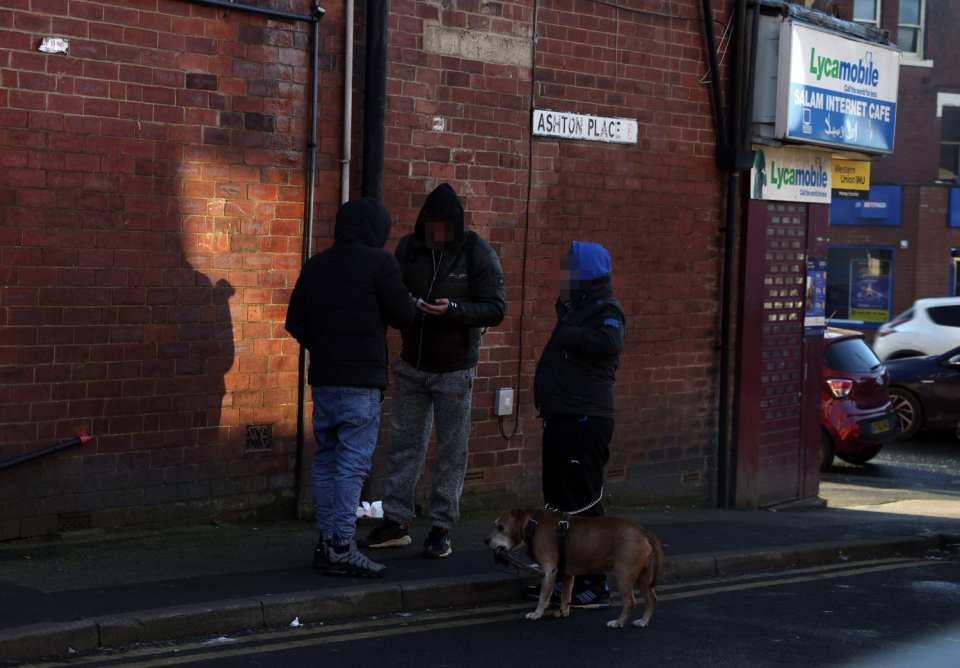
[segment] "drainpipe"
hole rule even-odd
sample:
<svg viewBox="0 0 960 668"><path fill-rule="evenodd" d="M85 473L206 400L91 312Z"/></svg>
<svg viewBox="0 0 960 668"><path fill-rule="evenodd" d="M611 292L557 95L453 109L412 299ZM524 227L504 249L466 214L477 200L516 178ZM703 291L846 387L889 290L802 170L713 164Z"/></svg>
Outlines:
<svg viewBox="0 0 960 668"><path fill-rule="evenodd" d="M70 448L78 446L84 446L94 438L86 434L82 434L69 440L42 448L0 461L0 470L11 468L17 465L36 459Z"/></svg>
<svg viewBox="0 0 960 668"><path fill-rule="evenodd" d="M345 59L343 109L343 126L341 172L341 203L348 202L350 195L350 171L352 155L351 137L352 131L353 64L354 50L354 0L345 0Z"/></svg>
<svg viewBox="0 0 960 668"><path fill-rule="evenodd" d="M314 219L316 184L317 124L319 74L318 70L319 52L319 21L324 11L317 2L313 7L315 19L312 26L311 47L311 84L306 168L305 203L301 261L301 268L312 255L313 223ZM304 423L305 413L306 361L306 350L301 344L298 362L298 383L297 428L294 493L294 516L300 518L299 508L305 437Z"/></svg>
<svg viewBox="0 0 960 668"><path fill-rule="evenodd" d="M232 10L265 16L270 18L283 19L302 22L312 23L318 21L322 16L324 12L319 6L314 6L312 14L308 15L260 7L232 1L233 0L187 0L193 4L228 10Z"/></svg>
<svg viewBox="0 0 960 668"><path fill-rule="evenodd" d="M367 0L366 65L364 96L363 155L362 178L362 195L373 197L382 203L383 197L386 86L389 0Z"/></svg>

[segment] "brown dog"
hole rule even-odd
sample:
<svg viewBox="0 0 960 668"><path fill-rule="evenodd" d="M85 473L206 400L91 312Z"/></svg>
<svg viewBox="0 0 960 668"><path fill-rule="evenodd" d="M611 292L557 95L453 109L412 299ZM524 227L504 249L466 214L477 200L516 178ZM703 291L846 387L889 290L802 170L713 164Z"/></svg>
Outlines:
<svg viewBox="0 0 960 668"><path fill-rule="evenodd" d="M653 533L626 519L610 517L570 517L567 538L566 572L563 577L560 609L556 616L565 618L569 615L574 576L612 572L616 577L623 603L620 617L607 623L609 628L623 628L628 621L635 602L634 585L638 583L646 601L644 616L632 623L642 628L649 624L657 601L655 587L662 576L664 559L661 541ZM554 512L542 512L529 550L544 572L537 609L526 615L527 619L536 620L542 617L549 603L556 579L559 558L557 528L561 515ZM497 518L495 529L484 541L494 552L501 549L510 550L526 544L527 527L534 517L530 511L512 510Z"/></svg>

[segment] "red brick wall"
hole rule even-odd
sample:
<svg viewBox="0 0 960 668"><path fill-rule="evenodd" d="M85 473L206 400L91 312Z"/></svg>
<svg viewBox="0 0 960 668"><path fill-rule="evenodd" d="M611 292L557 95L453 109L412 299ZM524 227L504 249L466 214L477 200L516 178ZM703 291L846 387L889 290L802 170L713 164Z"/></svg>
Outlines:
<svg viewBox="0 0 960 668"><path fill-rule="evenodd" d="M0 473L0 539L43 533L67 524L114 525L249 512L282 503L292 488L297 349L281 327L299 260L306 122L307 26L203 8L178 0L0 0L0 452L2 458L87 430L97 438L88 446ZM535 69L520 56L532 32L534 2L395 0L391 2L385 197L397 224L392 243L409 230L426 193L445 180L463 195L470 225L493 242L504 264L510 302L507 321L485 336L476 388L468 492L521 492L536 497L540 435L530 392L535 361L552 327L559 256L571 239L600 240L613 252L616 290L627 311L629 331L618 382L619 418L613 454L616 499L708 497L713 468L716 316L720 200L696 1L624 0L631 12L583 0L539 0ZM329 245L339 189L343 22L339 3L327 3L321 51L317 248ZM539 139L530 139L531 89L536 107L639 119L641 140L634 147ZM426 39L431 26L512 38L516 52L475 57L440 54ZM503 441L491 409L494 388L520 385L521 426L514 440ZM244 452L244 424L273 423L276 444L270 453ZM43 55L36 47L48 34L70 38L70 55ZM271 6L306 12L307 0L276 0ZM526 304L520 302L526 248ZM445 130L433 132L433 117L443 117ZM383 476L381 447L374 489Z"/></svg>
<svg viewBox="0 0 960 668"><path fill-rule="evenodd" d="M895 154L874 158L872 168L872 181L877 184L894 184L903 186L902 227L898 229L832 227L830 233L832 243L897 246L893 314L905 310L917 298L946 296L950 277L949 248L960 247L960 230L947 228L948 189L935 184L938 174L940 123L936 115L937 93L960 91L960 64L954 56L958 18L954 9L948 3L928 2L925 38L925 58L934 62L932 67L910 66L907 60L901 67ZM890 0L882 3L881 27L890 31L895 41L899 9L899 0ZM909 249L899 249L900 240L908 241Z"/></svg>
<svg viewBox="0 0 960 668"><path fill-rule="evenodd" d="M917 67L906 64L901 67L896 136L896 150L893 156L876 161L874 167L874 180L922 186L931 183L938 177L940 122L936 115L937 92L956 93L960 88L960 62L956 57L956 36L960 23L960 17L951 3L934 2L929 0L925 3L927 8L924 57L933 62L933 67ZM889 0L883 3L882 27L891 31L891 39L895 40L899 13L899 0Z"/></svg>
<svg viewBox="0 0 960 668"><path fill-rule="evenodd" d="M525 306L520 305L525 229L531 86L529 66L486 62L423 52L426 33L431 24L523 38L531 34L532 2L392 2L391 54L387 127L388 154L386 196L402 233L408 232L426 192L445 179L465 195L469 223L493 242L503 261L510 298L507 321L486 336L476 393L470 465L483 478L467 485L473 491L538 490L540 427L532 407L532 373L553 324L560 255L573 238L603 242L613 253L615 288L628 313L627 346L618 376L619 413L611 467L626 470L627 481L615 487L615 498L706 497L714 447L714 343L718 266L719 186L713 160L708 88L699 80L705 70L696 2L628 2L637 14L586 1L543 0L538 5L533 107L639 119L639 142L635 147L534 138ZM521 433L509 443L501 438L490 407L496 387L520 385ZM517 378L519 331L523 329L522 376ZM432 117L445 118L445 132L431 132Z"/></svg>
<svg viewBox="0 0 960 668"><path fill-rule="evenodd" d="M0 473L0 538L55 530L64 514L91 514L92 525L210 516L272 505L290 488L297 348L282 330L288 294L299 265L308 63L306 26L198 7L179 0L1 0L0 5L0 217L0 458L85 432L97 436L91 445ZM338 39L324 41L322 149L318 196L321 219L328 220L337 203L336 158L338 76L330 70ZM278 441L271 453L244 454L244 424L274 423ZM45 55L37 49L42 36L61 35L70 39L69 55ZM329 36L342 27L333 6L322 29ZM308 2L285 3L303 12Z"/></svg>

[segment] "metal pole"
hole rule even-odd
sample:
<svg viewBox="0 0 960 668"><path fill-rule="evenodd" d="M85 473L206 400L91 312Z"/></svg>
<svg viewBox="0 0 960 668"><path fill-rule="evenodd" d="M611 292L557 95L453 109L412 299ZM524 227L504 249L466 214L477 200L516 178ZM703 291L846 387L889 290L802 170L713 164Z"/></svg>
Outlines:
<svg viewBox="0 0 960 668"><path fill-rule="evenodd" d="M0 470L2 470L66 449L80 445L84 445L93 439L88 434L83 434L67 441L49 446L1 461L0 462Z"/></svg>
<svg viewBox="0 0 960 668"><path fill-rule="evenodd" d="M343 115L343 126L341 170L341 203L348 202L350 195L350 172L352 156L351 136L352 132L353 63L354 51L354 0L345 0L345 41Z"/></svg>

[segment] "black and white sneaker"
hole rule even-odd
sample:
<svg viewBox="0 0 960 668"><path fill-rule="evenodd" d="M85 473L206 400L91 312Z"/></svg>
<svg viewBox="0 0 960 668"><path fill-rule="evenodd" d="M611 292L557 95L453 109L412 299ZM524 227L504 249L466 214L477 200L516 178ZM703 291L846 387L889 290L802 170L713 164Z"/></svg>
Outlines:
<svg viewBox="0 0 960 668"><path fill-rule="evenodd" d="M345 575L349 574L347 569L342 565L336 566L330 561L329 554L331 547L329 543L321 538L318 542L315 548L313 558L313 568L319 571L325 575Z"/></svg>
<svg viewBox="0 0 960 668"><path fill-rule="evenodd" d="M411 544L412 540L409 534L409 524L398 522L388 518L384 518L377 526L373 528L366 538L359 541L359 545L364 548L375 549L406 546Z"/></svg>
<svg viewBox="0 0 960 668"><path fill-rule="evenodd" d="M426 558L446 558L452 554L452 544L450 539L448 530L440 527L433 526L425 542L422 556Z"/></svg>
<svg viewBox="0 0 960 668"><path fill-rule="evenodd" d="M355 543L351 542L344 551L339 551L335 546L327 546L327 559L329 566L325 573L331 575L344 575L364 577L382 577L386 569L384 565L370 559L358 550Z"/></svg>

